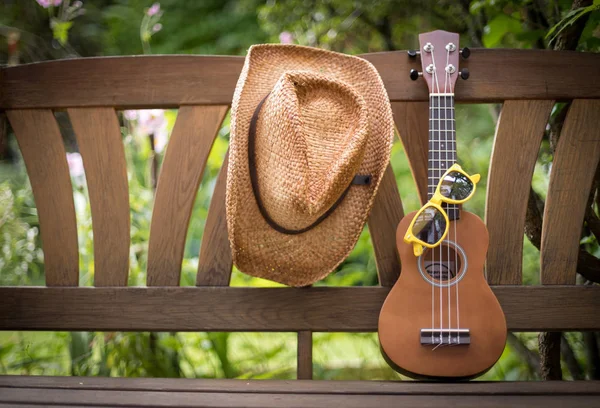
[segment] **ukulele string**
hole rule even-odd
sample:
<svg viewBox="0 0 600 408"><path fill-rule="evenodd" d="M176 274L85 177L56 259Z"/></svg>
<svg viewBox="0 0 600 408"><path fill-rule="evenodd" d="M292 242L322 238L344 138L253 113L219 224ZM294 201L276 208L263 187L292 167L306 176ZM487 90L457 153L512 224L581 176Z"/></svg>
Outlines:
<svg viewBox="0 0 600 408"><path fill-rule="evenodd" d="M435 149L435 138L433 145L433 154L434 160L432 162L437 163L437 181L434 188L436 188L440 181L442 175L441 162L441 155L438 156L437 162L436 162L435 157L436 152L440 154L441 131L440 102L441 104L440 88L438 79L437 66L435 60L433 49L431 53L432 59L433 71L433 87L437 97L437 103L433 109L434 117L438 122L437 131L438 131L437 135L438 149ZM432 351L436 350L439 346L443 344L443 292L442 269L442 249L440 243L440 257L437 276L440 288L440 297L439 301L440 309L439 317L440 321L440 331L438 344ZM432 265L434 269L436 265L435 254L435 247L432 251ZM435 118L435 112L437 109L437 118ZM433 135L435 135L435 131L434 129Z"/></svg>
<svg viewBox="0 0 600 408"><path fill-rule="evenodd" d="M450 81L450 73L445 68L444 101L444 146L446 163L449 164L445 167L448 168L450 164L448 160L448 124L447 93L448 89L447 88ZM451 306L450 271L450 245L448 241L447 247L447 257L446 261L447 265L446 272L446 280L448 303L448 344L451 345ZM447 48L446 68L449 66L449 58L450 52ZM451 206L446 206L449 211ZM446 242L451 238L447 237Z"/></svg>
<svg viewBox="0 0 600 408"><path fill-rule="evenodd" d="M435 286L433 283L433 277L432 275L431 290L431 344L433 344L435 339L435 334L433 330L435 326ZM431 171L431 175L427 174L427 187L429 191L433 190L431 197L435 192L435 178L432 167ZM430 96L429 105L429 114L431 123L429 123L430 128L434 122L434 118L433 101L434 96ZM432 133L429 137L430 142L430 149L434 151L435 143L433 137L433 130L430 130ZM435 252L432 251L433 256L433 260L435 263ZM427 165L431 166L432 162ZM433 226L435 229L435 222Z"/></svg>
<svg viewBox="0 0 600 408"><path fill-rule="evenodd" d="M452 134L451 132L453 146L452 147L453 158L456 163L457 159L457 142L455 126L455 103L453 85L450 80L450 92L452 95L452 111L451 122ZM455 284L456 288L456 320L457 338L457 342L460 346L460 323L459 300L459 281L457 280ZM455 248L454 255L454 261L455 275L458 280L458 275L461 271L457 269L458 267L458 252ZM457 231L456 222L454 222L453 229L454 230L453 239L456 244L457 241ZM459 206L457 204L453 204L453 208L456 212Z"/></svg>

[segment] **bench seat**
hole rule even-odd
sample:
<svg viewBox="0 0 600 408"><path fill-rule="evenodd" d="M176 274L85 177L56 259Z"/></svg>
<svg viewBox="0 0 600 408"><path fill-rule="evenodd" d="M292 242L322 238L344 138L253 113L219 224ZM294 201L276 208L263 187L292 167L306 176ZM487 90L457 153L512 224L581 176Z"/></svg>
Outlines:
<svg viewBox="0 0 600 408"><path fill-rule="evenodd" d="M489 382L449 383L361 381L257 380L226 380L73 377L0 376L0 407L16 406L21 407L60 406L79 407L89 406L106 407L160 407L167 406L190 407L316 407L417 407L421 408L447 406L476 407L600 407L600 381L560 382Z"/></svg>
<svg viewBox="0 0 600 408"><path fill-rule="evenodd" d="M182 332L293 332L297 333L297 381L74 377L0 376L0 408L9 407L301 407L544 407L600 407L600 382L485 382L455 383L350 381L307 381L313 376L313 332L376 332L380 308L401 271L396 245L396 227L405 214L392 166L385 171L368 222L380 287L247 288L231 287L232 263L226 224L227 154L217 175L197 257L196 287L181 287L182 269L190 220L202 181L214 141L222 129L245 58L232 56L150 56L71 59L0 68L0 132L9 121L24 160L35 201L44 258L43 287L0 287L0 330ZM582 249L580 241L596 165L600 160L600 54L567 51L474 49L465 64L472 76L456 90L456 103L502 103L487 174L485 221L490 233L485 275L505 311L509 331L523 332L599 331L600 285L577 285L579 275L598 283L597 267L581 268L578 259L594 257ZM147 267L140 279L130 275L132 217L126 159L121 130L121 109L179 109L164 156L156 170L157 183L148 234ZM429 106L427 88L410 80L408 73L416 64L403 51L365 54L380 73L390 98L398 131L422 202L427 201L428 181L427 163ZM550 115L558 102L571 101L553 157L544 210L538 216L539 277L532 286L523 276L523 240L533 176ZM93 281L81 280L78 226L64 141L56 114L66 122L82 156L91 211L94 246Z"/></svg>

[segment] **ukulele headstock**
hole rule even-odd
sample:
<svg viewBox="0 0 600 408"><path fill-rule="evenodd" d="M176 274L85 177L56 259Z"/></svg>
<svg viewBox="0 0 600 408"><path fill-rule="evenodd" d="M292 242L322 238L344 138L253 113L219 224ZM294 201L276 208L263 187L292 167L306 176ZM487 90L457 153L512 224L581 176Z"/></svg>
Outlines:
<svg viewBox="0 0 600 408"><path fill-rule="evenodd" d="M409 51L408 55L413 58L419 55L421 60L422 72L412 70L410 76L414 80L421 76L425 79L430 93L452 93L457 80L459 76L463 79L467 79L469 75L468 70L464 69L459 72L459 54L465 59L469 56L470 52L468 48L459 49L459 34L440 30L419 34L419 40L420 48L418 52L413 50Z"/></svg>

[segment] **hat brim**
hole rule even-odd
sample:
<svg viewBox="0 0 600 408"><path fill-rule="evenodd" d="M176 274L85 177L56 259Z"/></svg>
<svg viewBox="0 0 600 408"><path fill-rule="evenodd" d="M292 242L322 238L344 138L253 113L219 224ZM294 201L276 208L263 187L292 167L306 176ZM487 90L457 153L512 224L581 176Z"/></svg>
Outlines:
<svg viewBox="0 0 600 408"><path fill-rule="evenodd" d="M227 182L226 204L228 232L234 262L239 270L249 275L271 280L292 286L304 286L309 285L327 276L349 255L356 243L366 222L382 177L388 164L394 136L394 125L388 95L376 69L366 60L329 51L294 45L264 44L251 47L246 58L244 66L234 94L231 111L231 133ZM292 71L310 71L330 76L351 86L364 98L368 109L369 121L369 135L363 160L358 173L373 176L369 185L351 187L346 196L332 214L313 229L298 235L288 235L274 230L263 218L257 205L252 188L248 164L248 132L252 116L259 103L270 92L282 73Z"/></svg>

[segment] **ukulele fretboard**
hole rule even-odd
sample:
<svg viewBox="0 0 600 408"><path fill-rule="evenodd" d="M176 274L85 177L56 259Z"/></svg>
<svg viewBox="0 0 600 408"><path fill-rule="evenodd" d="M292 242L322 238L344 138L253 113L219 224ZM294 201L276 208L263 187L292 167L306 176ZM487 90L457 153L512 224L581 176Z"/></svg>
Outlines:
<svg viewBox="0 0 600 408"><path fill-rule="evenodd" d="M429 104L429 143L428 166L428 198L431 198L435 192L439 179L446 171L450 167L456 162L456 152L454 94L450 93L431 93Z"/></svg>

